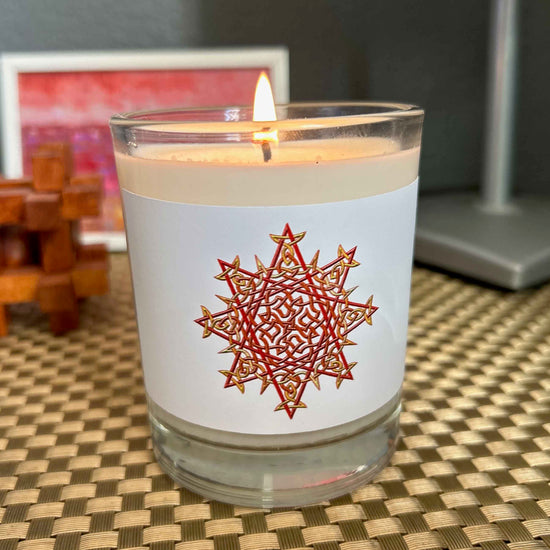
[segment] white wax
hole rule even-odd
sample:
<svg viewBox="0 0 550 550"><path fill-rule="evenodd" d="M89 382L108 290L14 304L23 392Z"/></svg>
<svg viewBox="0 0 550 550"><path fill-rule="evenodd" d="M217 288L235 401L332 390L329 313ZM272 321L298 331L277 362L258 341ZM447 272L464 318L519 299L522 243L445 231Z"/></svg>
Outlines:
<svg viewBox="0 0 550 550"><path fill-rule="evenodd" d="M120 186L137 194L157 199L194 204L237 206L266 206L322 203L349 200L391 191L409 184L418 176L419 147L400 152L396 142L381 138L350 138L272 144L272 159L265 163L260 144L171 145L139 146L131 156L117 153L116 157Z"/></svg>

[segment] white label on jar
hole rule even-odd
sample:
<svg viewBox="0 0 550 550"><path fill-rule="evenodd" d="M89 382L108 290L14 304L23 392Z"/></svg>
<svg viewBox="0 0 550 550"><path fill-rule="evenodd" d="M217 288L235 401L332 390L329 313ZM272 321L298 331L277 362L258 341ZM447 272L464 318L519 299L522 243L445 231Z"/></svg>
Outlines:
<svg viewBox="0 0 550 550"><path fill-rule="evenodd" d="M148 198L123 190L123 195L146 389L151 399L172 415L201 426L249 434L288 434L328 428L358 419L380 408L400 391L404 370L417 187L417 180L406 187L380 195L336 203L277 207L226 207L185 204Z"/></svg>

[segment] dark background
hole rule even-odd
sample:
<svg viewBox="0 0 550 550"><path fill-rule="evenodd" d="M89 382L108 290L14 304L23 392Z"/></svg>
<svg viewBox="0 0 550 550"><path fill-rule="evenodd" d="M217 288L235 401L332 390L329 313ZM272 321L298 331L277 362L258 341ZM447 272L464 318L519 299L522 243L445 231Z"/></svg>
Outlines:
<svg viewBox="0 0 550 550"><path fill-rule="evenodd" d="M290 53L290 88L292 100L383 99L416 103L427 109L421 171L422 190L475 187L479 182L483 136L489 0L116 0L0 0L0 52L19 51L132 49L141 48L187 48L256 45L286 45ZM516 152L516 188L522 191L550 191L550 118L548 104L550 94L550 0L522 0L521 5L521 43Z"/></svg>

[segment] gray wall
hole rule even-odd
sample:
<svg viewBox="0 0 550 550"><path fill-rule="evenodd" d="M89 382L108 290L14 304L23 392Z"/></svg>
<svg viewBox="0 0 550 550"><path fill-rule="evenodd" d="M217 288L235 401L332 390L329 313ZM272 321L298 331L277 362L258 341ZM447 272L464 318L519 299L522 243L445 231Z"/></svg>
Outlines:
<svg viewBox="0 0 550 550"><path fill-rule="evenodd" d="M18 51L190 47L278 44L287 45L290 51L291 95L292 100L353 99L372 98L416 102L427 110L422 163L422 190L474 187L478 183L482 148L489 0L154 0L0 0L0 51ZM522 0L521 82L519 95L516 178L518 188L525 191L550 189L548 90L550 86L550 2L546 0Z"/></svg>

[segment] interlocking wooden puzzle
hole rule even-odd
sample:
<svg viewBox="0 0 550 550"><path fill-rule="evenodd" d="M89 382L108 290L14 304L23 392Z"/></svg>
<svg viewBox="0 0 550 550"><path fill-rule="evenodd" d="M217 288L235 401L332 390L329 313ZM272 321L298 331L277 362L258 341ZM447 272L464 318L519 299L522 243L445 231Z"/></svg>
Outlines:
<svg viewBox="0 0 550 550"><path fill-rule="evenodd" d="M8 333L8 305L36 301L43 312L49 316L51 330L58 335L78 327L78 300L91 296L108 293L108 264L107 251L104 245L83 245L79 243L79 220L84 217L100 216L102 193L102 180L100 175L73 176L72 153L69 144L53 143L40 146L32 158L32 179L0 179L0 337Z"/></svg>

